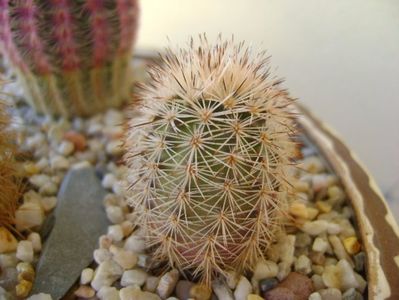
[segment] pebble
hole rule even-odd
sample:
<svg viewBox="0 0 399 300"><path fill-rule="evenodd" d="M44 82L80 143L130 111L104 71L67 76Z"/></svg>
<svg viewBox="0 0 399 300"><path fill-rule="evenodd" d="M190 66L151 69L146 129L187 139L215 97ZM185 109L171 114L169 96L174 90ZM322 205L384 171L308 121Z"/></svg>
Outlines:
<svg viewBox="0 0 399 300"><path fill-rule="evenodd" d="M129 250L135 253L142 253L145 251L146 247L144 238L136 234L133 234L125 240L124 247L127 250Z"/></svg>
<svg viewBox="0 0 399 300"><path fill-rule="evenodd" d="M107 260L99 264L99 265L95 272L91 285L96 291L100 290L101 287L106 286L111 286L115 281L121 277L123 273L123 269L116 263L111 260Z"/></svg>
<svg viewBox="0 0 399 300"><path fill-rule="evenodd" d="M198 300L208 300L210 299L212 294L212 290L210 288L203 284L196 284L192 286L190 290L190 297L195 299Z"/></svg>
<svg viewBox="0 0 399 300"><path fill-rule="evenodd" d="M147 278L143 289L146 291L151 292L155 292L160 280L160 277L154 276L148 276Z"/></svg>
<svg viewBox="0 0 399 300"><path fill-rule="evenodd" d="M238 274L236 272L232 271L228 271L226 275L226 282L228 287L233 290L236 288L239 278Z"/></svg>
<svg viewBox="0 0 399 300"><path fill-rule="evenodd" d="M251 284L246 277L242 276L241 276L238 282L235 290L234 293L235 300L246 300L247 296L252 292L252 286Z"/></svg>
<svg viewBox="0 0 399 300"><path fill-rule="evenodd" d="M72 142L65 140L66 141L62 141L60 145L59 145L57 149L58 153L64 156L68 156L72 154L74 152L75 148L74 144Z"/></svg>
<svg viewBox="0 0 399 300"><path fill-rule="evenodd" d="M86 268L82 270L80 280L80 284L84 285L89 284L92 280L94 276L94 270L90 268Z"/></svg>
<svg viewBox="0 0 399 300"><path fill-rule="evenodd" d="M18 264L18 260L15 255L15 253L11 253L9 254L0 254L0 268L3 269L14 267ZM16 248L15 249L16 251Z"/></svg>
<svg viewBox="0 0 399 300"><path fill-rule="evenodd" d="M348 254L352 255L356 254L361 250L361 246L359 242L358 241L357 237L353 236L352 236L344 239L343 242L344 247Z"/></svg>
<svg viewBox="0 0 399 300"><path fill-rule="evenodd" d="M212 287L213 291L219 299L228 300L234 300L233 293L231 290L224 281L220 280L217 279L212 282Z"/></svg>
<svg viewBox="0 0 399 300"><path fill-rule="evenodd" d="M108 227L108 231L107 234L114 242L118 242L122 240L124 236L123 233L122 227L118 224L116 225L112 225Z"/></svg>
<svg viewBox="0 0 399 300"><path fill-rule="evenodd" d="M116 247L117 246L111 245L110 247L110 251L113 255L113 260L119 264L124 270L131 269L136 266L136 265L138 261L138 256L134 253L131 251Z"/></svg>
<svg viewBox="0 0 399 300"><path fill-rule="evenodd" d="M136 285L141 286L145 283L148 276L148 274L144 271L140 269L135 269L131 270L128 270L123 273L121 281L121 285L125 287L132 285Z"/></svg>
<svg viewBox="0 0 399 300"><path fill-rule="evenodd" d="M24 203L16 210L15 217L16 230L21 231L28 229L31 229L35 227L39 227L43 223L44 219L44 213L40 205L35 203Z"/></svg>
<svg viewBox="0 0 399 300"><path fill-rule="evenodd" d="M41 238L39 234L35 232L33 232L29 234L27 238L28 241L31 241L34 252L37 253L41 251L42 247L42 243Z"/></svg>
<svg viewBox="0 0 399 300"><path fill-rule="evenodd" d="M29 263L33 262L34 256L33 246L31 241L23 240L18 243L16 254L16 257L20 260L24 262L29 262Z"/></svg>
<svg viewBox="0 0 399 300"><path fill-rule="evenodd" d="M175 288L176 285L179 277L179 273L178 270L174 269L173 270L168 272L162 276L158 285L157 290L157 294L163 299L164 299L170 296Z"/></svg>
<svg viewBox="0 0 399 300"><path fill-rule="evenodd" d="M290 205L289 210L290 214L296 217L306 219L308 218L308 211L306 205L300 201L295 201Z"/></svg>
<svg viewBox="0 0 399 300"><path fill-rule="evenodd" d="M123 152L123 150L122 145L120 140L111 140L106 146L106 153L114 156L118 156L122 154Z"/></svg>
<svg viewBox="0 0 399 300"><path fill-rule="evenodd" d="M342 297L342 300L363 300L363 296L355 289L353 288L346 290Z"/></svg>
<svg viewBox="0 0 399 300"><path fill-rule="evenodd" d="M319 157L315 156L310 156L305 158L304 158L301 164L301 167L308 172L314 174L320 173L324 171L325 169L325 167L322 161Z"/></svg>
<svg viewBox="0 0 399 300"><path fill-rule="evenodd" d="M46 182L43 186L41 186L39 190L40 194L48 196L53 196L58 192L58 188L56 184L54 182L48 181L50 182Z"/></svg>
<svg viewBox="0 0 399 300"><path fill-rule="evenodd" d="M335 265L327 265L329 266L325 266L324 271L322 275L322 279L325 286L327 287L338 288L338 290L341 286L340 273L340 269Z"/></svg>
<svg viewBox="0 0 399 300"><path fill-rule="evenodd" d="M12 233L7 229L4 227L0 227L0 252L1 254L5 253L12 252L16 251L18 244L17 240L16 239Z"/></svg>
<svg viewBox="0 0 399 300"><path fill-rule="evenodd" d="M317 236L327 231L328 226L329 224L327 221L323 220L318 220L314 221L309 221L304 223L301 228L302 231L312 236Z"/></svg>
<svg viewBox="0 0 399 300"><path fill-rule="evenodd" d="M161 300L161 298L157 295L152 293L146 292L141 291L139 288L135 287L125 287L127 288L122 288L119 293L120 297L121 300Z"/></svg>
<svg viewBox="0 0 399 300"><path fill-rule="evenodd" d="M18 280L22 280L23 279L32 282L34 281L35 273L35 272L32 265L30 263L24 262L20 262L16 267L16 269L18 273Z"/></svg>
<svg viewBox="0 0 399 300"><path fill-rule="evenodd" d="M299 300L307 300L309 296L314 290L313 284L311 279L304 275L299 273L293 272L292 272L277 286L280 287L287 288L293 292L297 298L294 299Z"/></svg>
<svg viewBox="0 0 399 300"><path fill-rule="evenodd" d="M337 258L341 260L344 259L354 266L354 264L352 260L347 253L341 241L337 236L333 235L332 235L328 237L328 239L330 243Z"/></svg>
<svg viewBox="0 0 399 300"><path fill-rule="evenodd" d="M355 270L358 272L360 272L364 271L364 268L366 256L364 252L359 252L358 254L354 255Z"/></svg>
<svg viewBox="0 0 399 300"><path fill-rule="evenodd" d="M309 297L308 300L323 300L321 297L320 293L316 292L312 293Z"/></svg>
<svg viewBox="0 0 399 300"><path fill-rule="evenodd" d="M108 249L104 248L99 248L101 249L97 249L93 252L93 256L96 263L99 264L105 261L111 260L112 258L112 254Z"/></svg>
<svg viewBox="0 0 399 300"><path fill-rule="evenodd" d="M259 289L262 294L263 294L270 290L274 288L278 285L278 280L275 278L266 278L268 279L263 279L259 281Z"/></svg>
<svg viewBox="0 0 399 300"><path fill-rule="evenodd" d="M275 262L271 261L259 261L256 265L254 270L253 279L259 281L260 279L271 278L277 276L278 272L278 266Z"/></svg>
<svg viewBox="0 0 399 300"><path fill-rule="evenodd" d="M313 285L316 291L317 290L324 289L326 287L321 276L317 274L313 274L315 275L312 275L311 279L313 283Z"/></svg>
<svg viewBox="0 0 399 300"><path fill-rule="evenodd" d="M247 300L263 300L265 299L256 294L250 294L247 296Z"/></svg>
<svg viewBox="0 0 399 300"><path fill-rule="evenodd" d="M326 288L328 289L323 289L318 291L320 294L322 299L325 300L342 300L342 295L340 290L336 288Z"/></svg>
<svg viewBox="0 0 399 300"><path fill-rule="evenodd" d="M329 246L328 242L324 239L319 237L316 237L314 241L312 246L312 250L322 253L325 253L327 250Z"/></svg>
<svg viewBox="0 0 399 300"><path fill-rule="evenodd" d="M119 225L121 225L124 237L130 236L130 235L133 231L135 226L131 221L127 220L125 221L124 221Z"/></svg>
<svg viewBox="0 0 399 300"><path fill-rule="evenodd" d="M76 291L75 289L74 295L78 297L80 297L86 299L94 297L95 293L95 290L92 288L88 286L82 285Z"/></svg>
<svg viewBox="0 0 399 300"><path fill-rule="evenodd" d="M301 273L306 275L310 273L311 273L312 269L311 268L311 263L310 259L306 256L304 255L302 255L298 257L295 262L294 268L296 272Z"/></svg>
<svg viewBox="0 0 399 300"><path fill-rule="evenodd" d="M312 243L312 239L308 234L301 232L300 232L296 234L295 247L299 248L303 248L306 247Z"/></svg>
<svg viewBox="0 0 399 300"><path fill-rule="evenodd" d="M45 213L47 213L53 210L55 207L57 203L57 197L53 197L55 196L51 197L41 197L40 200L41 205Z"/></svg>
<svg viewBox="0 0 399 300"><path fill-rule="evenodd" d="M295 242L296 238L295 235L285 235L281 240L281 245L283 245L280 250L280 257L281 261L285 263L290 267L294 260Z"/></svg>
<svg viewBox="0 0 399 300"><path fill-rule="evenodd" d="M179 280L176 286L175 291L177 298L182 300L186 300L190 298L190 291L194 284L193 282L186 280ZM223 299L222 297L221 299Z"/></svg>
<svg viewBox="0 0 399 300"><path fill-rule="evenodd" d="M106 211L107 217L110 222L114 224L118 224L123 222L124 220L124 214L121 207L117 206L108 206L107 208L106 206Z"/></svg>
<svg viewBox="0 0 399 300"><path fill-rule="evenodd" d="M57 170L62 170L64 171L68 169L70 165L69 161L65 157L58 155L50 158L50 165L52 169Z"/></svg>
<svg viewBox="0 0 399 300"><path fill-rule="evenodd" d="M50 177L48 175L42 174L39 174L32 176L29 178L29 182L33 185L38 188L42 187L44 184L50 181Z"/></svg>
<svg viewBox="0 0 399 300"><path fill-rule="evenodd" d="M16 296L19 297L24 298L28 296L31 290L33 285L32 282L23 279L19 281L19 282L15 287Z"/></svg>
<svg viewBox="0 0 399 300"><path fill-rule="evenodd" d="M293 291L292 291L287 288L281 287L277 287L265 293L264 297L268 300L297 300L296 296Z"/></svg>
<svg viewBox="0 0 399 300"><path fill-rule="evenodd" d="M350 288L358 288L359 284L356 278L355 273L350 265L347 260L343 259L342 259L338 262L337 267L339 268L340 272L340 284L341 282L340 288L343 292L344 291Z"/></svg>
<svg viewBox="0 0 399 300"><path fill-rule="evenodd" d="M108 174L105 174L102 180L102 186L107 189L112 189L112 187L117 180L116 176L115 175L111 173L106 173Z"/></svg>
<svg viewBox="0 0 399 300"><path fill-rule="evenodd" d="M64 134L64 140L71 142L74 146L74 149L77 151L84 151L87 146L87 142L85 136L77 132L73 131L69 131Z"/></svg>
<svg viewBox="0 0 399 300"><path fill-rule="evenodd" d="M43 293L39 293L41 294L36 294L31 296L28 298L26 299L29 300L52 300L52 299L51 295Z"/></svg>
<svg viewBox="0 0 399 300"><path fill-rule="evenodd" d="M108 287L104 286L98 291L96 296L101 300L120 300L119 291L114 287Z"/></svg>

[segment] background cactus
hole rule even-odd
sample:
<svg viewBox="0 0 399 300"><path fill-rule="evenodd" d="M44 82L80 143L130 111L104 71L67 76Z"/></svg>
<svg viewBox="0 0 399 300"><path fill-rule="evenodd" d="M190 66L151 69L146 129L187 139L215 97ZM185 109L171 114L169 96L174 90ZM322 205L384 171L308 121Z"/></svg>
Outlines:
<svg viewBox="0 0 399 300"><path fill-rule="evenodd" d="M149 246L153 247L156 259L168 260L171 265L183 271L188 270L208 284L214 275L230 270L241 271L252 268L257 260L262 258L275 233L286 210L287 194L290 190L289 169L296 151L295 143L292 138L294 127L293 116L289 107L292 102L285 90L280 87L281 80L270 74L269 61L264 52L254 53L243 43L235 44L233 40L224 42L220 39L213 45L208 43L205 37L201 37L199 43L191 41L189 49L175 50L167 49L162 58L162 64L149 70L151 81L143 86L138 97L141 102L139 117L133 117L129 120L125 143L126 151L125 161L129 167L130 200L138 217L137 224L142 226Z"/></svg>
<svg viewBox="0 0 399 300"><path fill-rule="evenodd" d="M0 100L0 227L5 226L11 229L14 222L15 211L17 206L17 202L20 195L20 186L16 177L16 167L13 155L15 152L15 144L13 139L13 135L9 129L9 117L6 110L6 104ZM0 91L1 89L2 83L0 79Z"/></svg>
<svg viewBox="0 0 399 300"><path fill-rule="evenodd" d="M120 105L122 101L128 97L130 88L128 75L131 56L131 47L136 35L138 12L138 0L88 0L80 1L58 0L15 0L0 0L0 47L11 61L24 88L30 104L39 112L62 116L81 115L89 115L102 110L107 107Z"/></svg>

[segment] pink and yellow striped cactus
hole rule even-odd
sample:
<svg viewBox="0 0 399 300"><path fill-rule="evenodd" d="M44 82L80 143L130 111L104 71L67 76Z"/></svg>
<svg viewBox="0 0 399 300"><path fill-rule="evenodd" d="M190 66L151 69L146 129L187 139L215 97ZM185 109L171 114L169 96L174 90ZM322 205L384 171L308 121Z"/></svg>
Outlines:
<svg viewBox="0 0 399 300"><path fill-rule="evenodd" d="M135 39L138 20L138 0L86 0L82 1L60 0L0 0L0 48L13 64L26 93L28 101L38 112L69 117L73 115L87 116L111 106L119 106L128 96L130 88L128 73L132 44Z"/></svg>

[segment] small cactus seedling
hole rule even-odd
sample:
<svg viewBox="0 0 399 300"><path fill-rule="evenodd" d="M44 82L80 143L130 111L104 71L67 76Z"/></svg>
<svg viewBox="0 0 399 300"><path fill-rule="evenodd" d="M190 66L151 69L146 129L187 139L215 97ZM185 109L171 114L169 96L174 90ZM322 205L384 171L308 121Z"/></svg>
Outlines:
<svg viewBox="0 0 399 300"><path fill-rule="evenodd" d="M17 74L26 92L27 100L37 111L54 115L70 116L75 115L83 116L92 114L111 106L119 106L123 100L128 98L130 89L129 78L129 65L131 57L131 48L136 34L138 14L138 0L88 0L80 1L58 0L16 0L0 0L0 48L13 64Z"/></svg>
<svg viewBox="0 0 399 300"><path fill-rule="evenodd" d="M4 226L12 229L12 225L14 222L15 211L17 206L17 202L20 195L20 189L16 179L16 167L13 155L15 152L15 145L13 141L13 135L9 129L9 117L7 113L5 103L0 100L0 227ZM0 90L1 88L1 80L0 82Z"/></svg>
<svg viewBox="0 0 399 300"><path fill-rule="evenodd" d="M286 210L287 194L290 190L289 171L296 149L292 136L295 130L293 115L290 109L291 99L284 89L280 87L281 80L271 75L269 61L264 52L255 53L243 43L235 44L234 40L226 41L218 40L216 44L211 44L202 35L199 42L191 41L189 48L175 51L168 49L162 57L162 64L153 67L150 71L151 82L143 86L139 95L140 115L129 120L125 143L126 151L125 159L129 167L129 196L138 218L137 224L141 226L150 247L154 250L156 259L169 261L170 265L201 279L208 285L214 276L233 270L239 272L253 268L256 261L264 256L265 250L272 241Z"/></svg>

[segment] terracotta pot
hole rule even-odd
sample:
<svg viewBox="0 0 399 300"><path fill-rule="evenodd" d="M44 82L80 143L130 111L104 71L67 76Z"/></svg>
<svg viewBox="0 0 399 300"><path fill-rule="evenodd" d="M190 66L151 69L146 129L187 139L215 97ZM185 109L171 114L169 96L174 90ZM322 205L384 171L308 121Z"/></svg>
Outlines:
<svg viewBox="0 0 399 300"><path fill-rule="evenodd" d="M320 151L340 179L354 210L355 216L367 258L366 265L366 273L368 284L368 299L380 300L385 299L399 299L399 228L382 194L374 180L354 154L334 132L325 124L316 118L305 107L297 106L300 114L299 123L303 129L305 134Z"/></svg>

